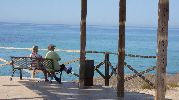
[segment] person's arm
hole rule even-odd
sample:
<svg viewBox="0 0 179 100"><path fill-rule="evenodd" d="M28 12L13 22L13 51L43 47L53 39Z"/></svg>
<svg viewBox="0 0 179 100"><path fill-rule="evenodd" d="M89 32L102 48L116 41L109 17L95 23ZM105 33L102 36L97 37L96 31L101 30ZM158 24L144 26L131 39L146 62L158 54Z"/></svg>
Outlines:
<svg viewBox="0 0 179 100"><path fill-rule="evenodd" d="M45 58L47 58L47 54L46 53Z"/></svg>
<svg viewBox="0 0 179 100"><path fill-rule="evenodd" d="M50 51L48 51L45 56L45 58L49 58L49 55Z"/></svg>
<svg viewBox="0 0 179 100"><path fill-rule="evenodd" d="M30 54L29 57L32 57L32 54Z"/></svg>
<svg viewBox="0 0 179 100"><path fill-rule="evenodd" d="M37 54L37 58L41 58L43 57L39 54Z"/></svg>
<svg viewBox="0 0 179 100"><path fill-rule="evenodd" d="M59 55L57 53L57 58L59 62L61 59Z"/></svg>
<svg viewBox="0 0 179 100"><path fill-rule="evenodd" d="M56 60L59 61L61 60L60 56L56 53L55 57L56 55Z"/></svg>

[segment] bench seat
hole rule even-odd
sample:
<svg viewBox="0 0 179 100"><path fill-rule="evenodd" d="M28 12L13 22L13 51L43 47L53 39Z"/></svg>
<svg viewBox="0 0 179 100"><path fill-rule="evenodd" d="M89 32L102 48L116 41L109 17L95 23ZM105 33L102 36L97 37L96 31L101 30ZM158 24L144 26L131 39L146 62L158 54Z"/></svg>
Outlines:
<svg viewBox="0 0 179 100"><path fill-rule="evenodd" d="M35 76L35 72L37 72L48 69L48 70L53 71L54 71L53 64L53 60L45 58L40 58L24 57L17 57L11 56L11 62L12 70L12 74L10 80L12 80L12 78L14 75L15 71L19 70L20 72L20 79L22 79L22 70L24 70L24 69L32 72L31 75L31 77L34 77ZM50 73L49 71L48 74Z"/></svg>

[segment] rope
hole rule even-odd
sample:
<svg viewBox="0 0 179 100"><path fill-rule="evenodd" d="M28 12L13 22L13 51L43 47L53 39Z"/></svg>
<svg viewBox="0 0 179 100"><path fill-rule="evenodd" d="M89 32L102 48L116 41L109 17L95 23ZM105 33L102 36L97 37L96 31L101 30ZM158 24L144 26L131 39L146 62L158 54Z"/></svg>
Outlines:
<svg viewBox="0 0 179 100"><path fill-rule="evenodd" d="M156 56L147 56L139 55L129 54L125 54L125 56L133 57L144 58L156 58ZM118 55L118 53L107 52L103 52L93 51L86 51L86 53L97 53L110 54Z"/></svg>
<svg viewBox="0 0 179 100"><path fill-rule="evenodd" d="M77 77L79 77L79 74L75 73L76 72L71 72L71 74Z"/></svg>
<svg viewBox="0 0 179 100"><path fill-rule="evenodd" d="M95 51L86 51L86 53L98 53L107 54L111 54L118 55L118 53L109 52L105 52Z"/></svg>
<svg viewBox="0 0 179 100"><path fill-rule="evenodd" d="M2 58L0 58L0 61L5 62L5 63L8 62L8 61Z"/></svg>
<svg viewBox="0 0 179 100"><path fill-rule="evenodd" d="M8 63L0 64L0 67L8 65L10 65L10 62L6 62Z"/></svg>
<svg viewBox="0 0 179 100"><path fill-rule="evenodd" d="M133 57L146 58L156 58L156 56L147 56L139 55L129 54L125 54L125 56ZM15 50L32 50L32 48L22 48L8 47L0 47L0 49L4 49ZM93 51L86 51L86 53L98 53L107 54L105 53L110 54L118 55L118 53L109 52L105 52ZM69 50L59 49L55 49L55 51L68 52L73 52L80 53L80 50ZM41 50L47 51L47 49L38 49Z"/></svg>
<svg viewBox="0 0 179 100"><path fill-rule="evenodd" d="M128 64L125 62L125 66L129 68L131 70L138 76L141 78L146 82L153 87L154 87L154 84L147 79L143 76L136 70L130 65L126 65Z"/></svg>
<svg viewBox="0 0 179 100"><path fill-rule="evenodd" d="M73 63L80 60L80 58L76 58L67 62L62 63L66 65L72 63ZM73 71L72 70L71 74L77 77L79 77L79 74L78 74Z"/></svg>
<svg viewBox="0 0 179 100"><path fill-rule="evenodd" d="M13 50L32 50L32 48L21 48L9 47L0 47L0 49L4 49Z"/></svg>
<svg viewBox="0 0 179 100"><path fill-rule="evenodd" d="M156 67L157 66L152 66L150 67L144 71L137 73L139 74L134 74L125 78L125 79L123 80L128 81L140 75L142 75L149 72L149 71L153 71Z"/></svg>
<svg viewBox="0 0 179 100"><path fill-rule="evenodd" d="M156 58L156 56L147 56L139 55L129 54L125 54L125 56L133 57L144 58ZM110 54L118 55L118 53L107 52L103 52L93 51L86 51L86 53L97 53Z"/></svg>
<svg viewBox="0 0 179 100"><path fill-rule="evenodd" d="M0 49L4 49L13 50L32 50L32 48L23 48L9 47L0 47ZM80 52L80 50L67 50L59 49L55 49L55 51L59 51L70 52ZM40 50L47 51L47 49L38 49Z"/></svg>
<svg viewBox="0 0 179 100"><path fill-rule="evenodd" d="M125 56L133 57L144 58L156 58L156 56L147 56L139 55L129 54L125 54Z"/></svg>
<svg viewBox="0 0 179 100"><path fill-rule="evenodd" d="M72 63L73 63L80 60L80 58L76 58L67 62L62 63L65 65Z"/></svg>
<svg viewBox="0 0 179 100"><path fill-rule="evenodd" d="M0 58L0 61L3 62L4 62L4 64L0 64L0 67L8 65L10 65L11 62L8 61L2 58Z"/></svg>

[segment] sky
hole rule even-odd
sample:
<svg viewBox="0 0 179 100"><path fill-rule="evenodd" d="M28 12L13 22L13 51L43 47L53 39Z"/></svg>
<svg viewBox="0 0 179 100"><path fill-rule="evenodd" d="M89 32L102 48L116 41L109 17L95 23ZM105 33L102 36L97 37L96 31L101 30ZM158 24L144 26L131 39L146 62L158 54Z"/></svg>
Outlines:
<svg viewBox="0 0 179 100"><path fill-rule="evenodd" d="M49 24L65 24L78 25L80 24L81 12L81 0L0 0L0 22L6 22L27 23ZM126 0L127 6L127 13L126 25L129 26L157 26L158 14L158 0ZM119 13L119 0L88 0L87 26L88 25L108 25L113 26L118 25ZM179 0L169 0L170 2L170 13L169 26L174 27L179 27L179 14L177 10L179 9Z"/></svg>

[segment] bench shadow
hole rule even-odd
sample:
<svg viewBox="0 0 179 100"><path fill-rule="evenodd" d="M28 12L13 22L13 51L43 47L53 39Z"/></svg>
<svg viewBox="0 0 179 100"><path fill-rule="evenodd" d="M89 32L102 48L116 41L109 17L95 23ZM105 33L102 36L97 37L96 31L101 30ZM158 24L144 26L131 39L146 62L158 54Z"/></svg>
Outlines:
<svg viewBox="0 0 179 100"><path fill-rule="evenodd" d="M22 86L20 85L1 85L4 86L9 86L7 87L12 86Z"/></svg>

